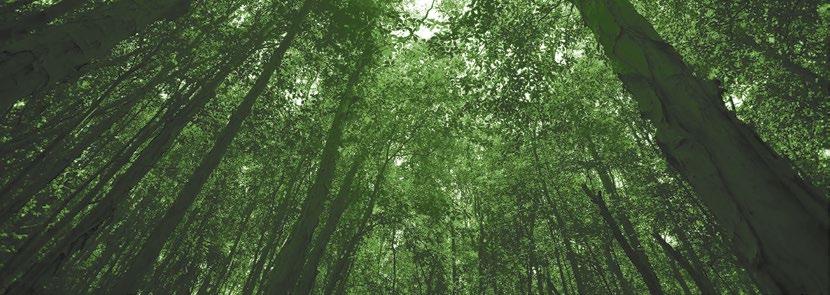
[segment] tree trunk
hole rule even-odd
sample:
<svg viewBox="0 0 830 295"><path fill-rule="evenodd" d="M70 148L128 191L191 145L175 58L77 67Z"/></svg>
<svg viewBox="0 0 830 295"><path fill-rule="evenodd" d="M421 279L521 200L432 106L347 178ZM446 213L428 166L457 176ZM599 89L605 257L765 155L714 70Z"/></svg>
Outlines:
<svg viewBox="0 0 830 295"><path fill-rule="evenodd" d="M327 136L316 177L306 196L301 210L300 217L286 243L278 253L274 272L270 277L266 286L266 294L288 294L296 282L297 278L296 274L300 272L306 257L308 245L311 241L314 231L318 225L323 205L329 193L331 184L334 176L344 129L347 122L351 107L356 100L352 90L367 64L368 60L364 54L347 82L347 89L342 96Z"/></svg>
<svg viewBox="0 0 830 295"><path fill-rule="evenodd" d="M535 146L533 147L534 167L542 185L544 197L547 204L551 211L553 216L556 220L566 252L566 257L572 269L577 287L577 292L580 294L587 294L587 287L585 284L585 277L581 270L575 253L571 244L571 239L570 234L564 221L557 205L552 200L547 182L545 181L543 171L538 153ZM552 219L548 218L549 227L551 228L551 235L553 235L552 224Z"/></svg>
<svg viewBox="0 0 830 295"><path fill-rule="evenodd" d="M612 206L619 208L625 208L622 202L622 196L618 190L611 171L601 159L592 142L589 147L593 156L595 162L597 166L595 169L601 181L603 188L611 197ZM646 264L650 266L652 265L638 234L625 210L616 210L616 218L612 215L612 219L619 221L629 246L636 252L638 257Z"/></svg>
<svg viewBox="0 0 830 295"><path fill-rule="evenodd" d="M650 24L626 1L590 1L572 0L610 59L615 71L625 87L638 102L641 113L650 119L657 129L657 142L667 157L669 164L687 179L718 220L723 232L731 241L733 250L741 262L755 277L767 293L808 294L823 294L830 283L827 234L830 229L827 200L824 195L797 174L788 160L782 158L760 139L758 135L725 109L715 83L696 77L673 48L662 40Z"/></svg>
<svg viewBox="0 0 830 295"><path fill-rule="evenodd" d="M366 158L366 150L355 158L350 168L341 184L337 197L329 206L329 213L323 228L317 236L316 242L309 254L308 260L303 267L299 282L295 289L294 294L308 294L312 291L318 272L317 270L320 262L343 214L352 203L355 193L352 184L356 175Z"/></svg>
<svg viewBox="0 0 830 295"><path fill-rule="evenodd" d="M274 53L264 67L260 75L239 106L235 109L226 126L220 133L211 150L205 155L194 173L182 189L174 202L159 222L139 252L132 261L126 272L120 275L120 279L113 285L113 290L129 293L136 292L145 275L149 272L163 246L185 214L195 201L201 189L220 162L245 120L250 114L253 106L260 95L265 89L273 73L280 67L285 53L296 36L303 21L310 7L310 0L302 7L295 16L290 27Z"/></svg>
<svg viewBox="0 0 830 295"><path fill-rule="evenodd" d="M329 268L327 282L323 290L323 294L328 295L337 294L341 294L345 291L346 283L350 267L353 262L355 254L364 235L368 234L370 230L369 223L373 214L376 199L373 195L370 199L360 219L353 235L348 238L344 238L344 243L341 245L340 252L333 265Z"/></svg>
<svg viewBox="0 0 830 295"><path fill-rule="evenodd" d="M124 164L128 163L134 152L148 140L161 123L156 121L157 117L161 116L162 109L155 116L139 130L130 142L120 151L113 155L111 162L103 171L96 184L92 189L86 192L85 196L69 209L59 221L45 232L31 236L15 254L12 259L6 262L0 272L0 289L4 289L17 275L19 271L23 269L33 262L34 256L44 248L52 239L64 236L66 232L70 229L71 223L94 199ZM82 188L78 188L73 194L82 194ZM173 104L168 108L178 108L180 105Z"/></svg>
<svg viewBox="0 0 830 295"><path fill-rule="evenodd" d="M680 251L677 252L684 257L687 257L692 269L697 270L698 274L710 282L715 294L720 294L719 290L720 286L714 284L707 273L705 265L699 256L695 251L688 235L685 231L677 226L673 226L672 231L679 240L680 247ZM681 254L685 251L685 255Z"/></svg>
<svg viewBox="0 0 830 295"><path fill-rule="evenodd" d="M2 118L16 100L45 89L57 83L74 79L83 72L92 60L106 56L115 45L157 21L166 18L176 17L185 13L190 5L190 0L121 0L107 6L90 12L90 17L78 22L68 22L49 29L41 33L5 45L0 48L0 100L0 118Z"/></svg>
<svg viewBox="0 0 830 295"><path fill-rule="evenodd" d="M674 277L677 283L680 287L684 294L688 295L692 295L693 294L690 289L686 281L683 277L681 272L678 269L675 262L669 259L668 263L672 276Z"/></svg>
<svg viewBox="0 0 830 295"><path fill-rule="evenodd" d="M114 181L109 192L101 199L93 210L74 227L70 234L60 239L52 250L48 253L22 277L8 293L23 292L37 283L49 268L57 267L66 259L71 258L74 253L82 248L87 238L102 228L107 226L106 222L111 219L115 212L119 203L129 196L130 191L150 170L172 144L174 140L191 119L215 94L216 88L221 84L234 68L243 62L249 51L245 50L234 55L231 60L224 64L218 72L205 83L192 100L182 109L168 109L164 116L165 126L147 146L129 168ZM257 45L262 42L262 38L256 38L251 42Z"/></svg>
<svg viewBox="0 0 830 295"><path fill-rule="evenodd" d="M555 223L558 227L565 250L565 256L571 268L576 286L577 292L580 294L587 294L586 277L578 260L578 257L574 249L570 232L567 226L564 222L564 219L559 211L558 206L546 195L546 200L549 208L551 208L552 214L556 222ZM553 234L553 227L554 221L549 216L548 221L548 225L551 229L551 234Z"/></svg>
<svg viewBox="0 0 830 295"><path fill-rule="evenodd" d="M250 202L245 210L244 217L237 231L237 234L230 252L228 255L228 261L217 278L215 282L209 283L203 283L203 286L197 294L206 294L209 290L215 293L220 293L221 290L227 279L228 274L231 272L239 250L240 243L247 229L249 220L254 210L258 204L258 200L253 200L248 202ZM217 286L215 290L211 290L213 286ZM282 180L278 183L281 184Z"/></svg>
<svg viewBox="0 0 830 295"><path fill-rule="evenodd" d="M675 249L657 233L652 233L655 240L664 250L672 260L673 260L689 273L701 293L707 295L714 294L718 294L712 282L704 273L692 266L692 265L680 252Z"/></svg>
<svg viewBox="0 0 830 295"><path fill-rule="evenodd" d="M256 258L246 279L242 290L242 294L253 294L257 287L261 285L261 276L265 271L267 263L271 260L272 254L281 243L282 239L281 235L285 227L284 225L289 213L294 206L298 195L296 192L302 185L305 173L303 167L310 168L305 166L308 159L304 157L293 170L289 188L285 192L284 196L277 207L273 211L276 220L271 221L266 221L266 228L264 237L266 242L260 247L259 254Z"/></svg>
<svg viewBox="0 0 830 295"><path fill-rule="evenodd" d="M616 279L619 283L621 288L624 295L634 295L634 291L632 286L630 282L626 279L622 272L618 261L614 253L613 245L613 241L609 236L603 243L602 242L606 258L606 262L609 268Z"/></svg>
<svg viewBox="0 0 830 295"><path fill-rule="evenodd" d="M81 6L87 0L63 0L38 12L30 14L15 22L0 27L0 45L14 39L19 36L27 33L32 30L46 25L58 18L68 13Z"/></svg>
<svg viewBox="0 0 830 295"><path fill-rule="evenodd" d="M589 255L588 256L590 263L593 267L595 271L595 277L598 277L600 281L607 291L608 294L616 293L615 286L613 283L613 280L608 279L607 275L608 271L607 271L602 268L602 263L598 260L599 253L597 253L596 249L592 243L588 242L586 246L586 249Z"/></svg>
<svg viewBox="0 0 830 295"><path fill-rule="evenodd" d="M477 232L475 246L476 244L477 258L477 278L478 288L477 293L481 295L486 293L486 286L485 282L486 276L486 265L488 260L487 255L487 244L485 243L484 216L479 195L474 193L473 196L473 207L475 219L477 223Z"/></svg>
<svg viewBox="0 0 830 295"><path fill-rule="evenodd" d="M163 76L156 79L119 100L122 104L117 110L100 121L93 124L72 145L70 141L71 133L90 117L101 113L100 104L115 88L119 84L125 80L136 70L144 66L150 59L145 59L144 61L122 75L101 95L93 103L86 115L76 117L67 132L57 136L33 163L19 173L17 177L4 186L2 194L8 205L3 205L1 216L12 216L38 193L75 161L90 144L108 130L119 120L123 119L146 92L160 82ZM1 223L9 220L0 220Z"/></svg>
<svg viewBox="0 0 830 295"><path fill-rule="evenodd" d="M646 284L650 293L654 295L663 294L661 286L652 266L642 254L631 246L621 231L619 226L608 209L600 192L594 193L584 184L582 188L585 193L597 207L599 212L612 234L638 271Z"/></svg>
<svg viewBox="0 0 830 295"><path fill-rule="evenodd" d="M565 267L563 263L562 262L561 255L558 248L555 248L555 253L557 261L558 276L562 285L562 288L563 294L569 294L570 289L569 286L567 278L565 274ZM553 232L551 230L551 236Z"/></svg>

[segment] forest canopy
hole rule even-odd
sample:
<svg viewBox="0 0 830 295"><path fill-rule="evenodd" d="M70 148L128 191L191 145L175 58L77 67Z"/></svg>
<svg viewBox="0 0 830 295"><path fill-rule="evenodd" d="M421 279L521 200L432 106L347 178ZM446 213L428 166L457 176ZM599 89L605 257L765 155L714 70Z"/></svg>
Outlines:
<svg viewBox="0 0 830 295"><path fill-rule="evenodd" d="M1 0L0 5L0 294L826 294L830 294L830 4L818 0L121 0Z"/></svg>

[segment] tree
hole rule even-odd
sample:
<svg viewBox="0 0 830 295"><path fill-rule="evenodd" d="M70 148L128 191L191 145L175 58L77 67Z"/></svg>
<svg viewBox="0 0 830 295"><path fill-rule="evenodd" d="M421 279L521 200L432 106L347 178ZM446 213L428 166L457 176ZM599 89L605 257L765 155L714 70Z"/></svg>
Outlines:
<svg viewBox="0 0 830 295"><path fill-rule="evenodd" d="M79 74L83 73L88 64L94 59L106 56L118 42L142 30L149 25L163 18L174 18L186 13L191 1L148 1L118 1L109 6L100 8L89 13L89 19L81 22L71 22L47 29L40 33L4 45L2 49L3 56L0 60L0 72L5 73L0 78L4 81L0 86L0 114L5 114L16 100L34 93L59 82L73 79ZM24 30L29 25L24 22L21 28L14 30ZM59 5L73 6L63 1Z"/></svg>
<svg viewBox="0 0 830 295"><path fill-rule="evenodd" d="M829 270L827 261L814 259L823 254L830 245L826 234L830 228L826 198L814 187L797 174L788 161L782 158L764 143L755 132L726 111L722 103L720 91L715 83L696 77L672 47L663 41L643 17L627 2L597 2L575 1L574 3L606 52L623 84L638 102L641 113L657 127L657 141L672 167L684 175L719 221L720 225L732 241L734 250L739 258L768 292L805 293L821 292L829 284L825 275ZM782 220L774 221L767 217L772 214L788 216ZM803 242L796 246L784 241L795 239Z"/></svg>
<svg viewBox="0 0 830 295"><path fill-rule="evenodd" d="M826 79L830 7L818 0L792 1L643 0L550 1L382 0L42 1L20 0L0 3L0 247L0 288L4 294L175 293L216 294L703 294L828 293L827 195L830 177Z"/></svg>

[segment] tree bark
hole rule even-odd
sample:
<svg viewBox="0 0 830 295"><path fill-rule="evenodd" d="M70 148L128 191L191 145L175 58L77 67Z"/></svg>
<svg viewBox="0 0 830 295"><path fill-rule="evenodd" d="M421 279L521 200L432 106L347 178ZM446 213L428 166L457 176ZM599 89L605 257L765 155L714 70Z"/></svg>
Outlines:
<svg viewBox="0 0 830 295"><path fill-rule="evenodd" d="M38 12L30 14L10 24L0 27L0 45L1 45L7 42L34 29L44 26L58 18L68 13L81 6L87 0L63 0Z"/></svg>
<svg viewBox="0 0 830 295"><path fill-rule="evenodd" d="M670 259L668 262L669 267L672 275L675 279L677 283L680 287L684 294L688 295L692 295L693 294L690 289L686 281L683 277L682 273L678 270L676 263L674 263L674 261Z"/></svg>
<svg viewBox="0 0 830 295"><path fill-rule="evenodd" d="M641 113L652 121L657 130L656 138L670 165L686 178L717 219L739 260L755 277L766 293L809 294L825 293L829 284L828 233L830 226L827 200L823 194L797 174L788 160L782 158L763 142L755 132L726 110L714 82L701 79L694 75L679 55L627 1L596 0L592 1L572 0L610 59L616 73L638 104Z"/></svg>
<svg viewBox="0 0 830 295"><path fill-rule="evenodd" d="M565 271L565 267L562 262L561 259L561 255L558 248L556 248L555 255L556 255L557 263L558 274L562 287L563 294L568 294L570 290L569 286L568 281L566 278ZM551 236L553 234L552 230L551 232Z"/></svg>
<svg viewBox="0 0 830 295"><path fill-rule="evenodd" d="M605 288L608 294L617 293L614 287L613 280L610 280L607 276L608 271L604 270L601 263L598 258L599 254L596 249L592 243L588 242L586 246L589 258L590 263L593 267L595 271L595 277L598 277L600 281Z"/></svg>
<svg viewBox="0 0 830 295"><path fill-rule="evenodd" d="M268 263L272 256L272 252L281 244L282 240L281 235L284 229L285 220L287 220L289 211L293 208L298 197L297 190L303 186L304 176L307 171L301 168L306 167L308 158L304 157L293 170L290 185L285 192L284 196L273 211L274 220L266 220L263 237L265 241L259 249L258 253L243 286L242 294L253 294L257 287L261 285L261 277Z"/></svg>
<svg viewBox="0 0 830 295"><path fill-rule="evenodd" d="M602 160L597 152L592 142L589 147L591 151L596 165L595 169L599 177L602 184L603 188L611 197L612 206L619 208L624 208L622 196L618 190L611 171ZM638 234L625 210L616 210L616 218L612 216L611 218L619 221L629 246L636 252L638 257L646 264L650 266L652 265Z"/></svg>
<svg viewBox="0 0 830 295"><path fill-rule="evenodd" d="M679 240L680 248L679 252L683 257L687 257L692 269L697 270L698 274L702 276L711 283L715 294L720 294L719 290L721 286L714 284L715 282L708 278L711 277L707 274L705 265L698 254L696 253L694 248L688 235L684 230L677 226L673 226L672 231Z"/></svg>
<svg viewBox="0 0 830 295"><path fill-rule="evenodd" d="M2 118L16 100L47 88L57 83L73 79L83 73L92 60L106 56L116 44L142 30L151 24L164 18L176 17L185 13L190 5L190 0L121 0L110 5L90 12L91 17L79 22L70 22L56 26L38 34L7 44L0 49L0 105L0 118Z"/></svg>

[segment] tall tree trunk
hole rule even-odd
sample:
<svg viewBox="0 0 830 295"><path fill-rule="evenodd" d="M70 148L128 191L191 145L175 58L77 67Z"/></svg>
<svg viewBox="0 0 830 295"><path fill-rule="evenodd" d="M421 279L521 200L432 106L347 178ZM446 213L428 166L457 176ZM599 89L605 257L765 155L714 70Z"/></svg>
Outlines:
<svg viewBox="0 0 830 295"><path fill-rule="evenodd" d="M194 49L195 42L189 42L176 50L177 54L186 56L177 67L171 64L166 65L157 71L156 75L141 86L127 93L121 98L106 105L101 104L124 81L135 76L135 72L147 66L156 56L160 46L156 46L139 61L114 80L90 106L88 111L81 115L72 115L65 130L55 128L63 133L51 141L47 148L42 151L39 156L20 172L16 178L5 185L1 194L5 198L11 199L0 210L0 216L10 216L4 212L15 212L22 206L35 194L47 186L49 182L59 175L84 151L103 134L112 129L114 124L133 111L133 107L148 93L154 91L159 84L190 70L193 60L189 53ZM81 128L88 122L103 115L107 115L87 128ZM4 146L3 149L13 148L27 142L18 142L11 146ZM205 31L199 34L204 35Z"/></svg>
<svg viewBox="0 0 830 295"><path fill-rule="evenodd" d="M113 290L129 293L137 291L146 273L150 270L163 246L185 214L195 201L201 189L222 159L245 119L250 115L252 108L260 94L264 91L274 72L280 67L285 53L296 36L310 8L311 0L307 0L303 6L294 17L288 30L274 53L265 65L260 75L241 103L234 111L225 127L220 133L211 150L205 155L193 174L184 186L175 200L148 238L144 245L129 265L127 270L113 286Z"/></svg>
<svg viewBox="0 0 830 295"><path fill-rule="evenodd" d="M565 257L571 268L576 286L576 291L580 294L586 294L588 290L586 283L587 283L587 279L580 264L575 250L573 244L569 229L565 223L564 219L559 211L558 205L554 204L549 196L545 196L546 198L547 207L551 208L553 218L548 217L548 225L552 234L553 234L554 218L565 249Z"/></svg>
<svg viewBox="0 0 830 295"><path fill-rule="evenodd" d="M251 266L251 269L243 285L242 294L254 294L256 286L260 285L261 276L266 267L266 264L272 256L273 251L278 247L281 240L280 234L284 228L268 224L266 225L270 225L270 230L264 231L266 232L262 237L262 242L258 243L258 254L255 258ZM287 203L294 201L292 200L283 200L275 211L277 220L274 224L279 224L283 223L284 217L287 214L286 209L288 208Z"/></svg>
<svg viewBox="0 0 830 295"><path fill-rule="evenodd" d="M652 295L663 294L661 286L652 266L645 257L641 253L634 249L632 245L628 242L621 231L619 226L609 210L600 192L593 193L584 183L582 188L584 192L597 207L602 218L610 229L612 234L640 274L649 290Z"/></svg>
<svg viewBox="0 0 830 295"><path fill-rule="evenodd" d="M188 104L181 109L168 109L164 116L165 126L147 146L125 172L115 179L108 193L99 201L94 209L74 227L70 234L61 238L52 250L43 257L40 262L30 268L24 276L7 292L27 292L30 287L38 283L48 269L57 267L65 260L71 258L76 251L82 249L87 239L102 228L107 227L107 223L113 216L119 204L128 197L131 190L150 170L172 144L174 140L191 119L215 94L216 88L223 82L233 69L244 61L247 56L248 50L244 50L233 55L230 61L226 62L216 74L210 78L194 96ZM262 38L254 38L251 43L257 45L262 42Z"/></svg>
<svg viewBox="0 0 830 295"><path fill-rule="evenodd" d="M298 284L295 288L294 294L309 294L313 288L314 283L318 273L317 269L332 237L343 214L352 203L355 192L352 186L355 176L365 160L367 151L364 151L354 159L350 168L341 184L337 197L333 200L329 206L329 213L322 230L318 233L316 241L308 256L308 260L303 267Z"/></svg>
<svg viewBox="0 0 830 295"><path fill-rule="evenodd" d="M599 254L596 249L592 243L588 242L586 244L589 260L591 264L595 270L595 277L598 277L600 281L607 291L609 295L610 294L616 293L616 289L614 283L613 285L613 280L608 279L607 275L608 271L604 270L601 263L598 258Z"/></svg>
<svg viewBox="0 0 830 295"><path fill-rule="evenodd" d="M81 6L87 0L63 0L35 13L32 13L18 20L0 27L0 45L5 43L36 28L41 27Z"/></svg>
<svg viewBox="0 0 830 295"><path fill-rule="evenodd" d="M178 264L181 257L174 254L181 253L181 249L185 246L186 235L177 235L176 239L173 240L166 255L162 259L154 272L150 285L157 289L161 288L164 284L163 281L165 277L171 277L170 273L179 268ZM202 214L203 207L197 207L191 215L185 222L183 229L194 232L201 232L203 228L207 223L208 219ZM113 276L105 283L100 285L113 285L108 281L113 281L118 278ZM192 225L198 220L196 219L200 219L198 224L195 228L191 230Z"/></svg>
<svg viewBox="0 0 830 295"><path fill-rule="evenodd" d="M551 278L553 275L550 271L549 264L545 264L544 271L544 276L545 284L547 287L547 295L558 295L562 294L558 289Z"/></svg>
<svg viewBox="0 0 830 295"><path fill-rule="evenodd" d="M577 260L575 252L571 243L571 237L563 218L562 217L557 204L555 204L552 200L547 182L544 178L543 170L541 166L541 162L535 145L533 148L534 166L542 186L545 201L550 209L558 227L565 247L566 257L572 269L577 287L577 292L580 294L587 294L587 288L584 275ZM552 220L548 217L549 227L552 227ZM553 234L552 229L550 234Z"/></svg>
<svg viewBox="0 0 830 295"><path fill-rule="evenodd" d="M114 153L109 162L101 167L97 173L98 181L95 187L86 191L86 195L83 200L76 202L75 206L65 215L61 222L72 219L94 199L119 169L129 162L130 158L137 149L145 143L156 130L160 124L159 119L166 109L168 114L171 108L176 109L180 108L185 101L182 99L170 99L166 107L161 107L156 113L118 152ZM65 198L64 202L68 202L77 195L84 192L84 185L80 185L69 196ZM53 233L46 236L50 237L57 236L57 234ZM182 96L188 96L193 93L187 93ZM59 226L54 226L51 228L62 228ZM172 97L179 97L175 93ZM182 94L181 90L176 93Z"/></svg>
<svg viewBox="0 0 830 295"><path fill-rule="evenodd" d="M209 291L213 291L213 293L220 293L226 281L229 274L233 268L236 257L237 257L240 244L244 235L247 231L248 223L254 210L258 204L258 200L251 200L243 214L243 219L237 231L237 235L235 239L231 250L228 255L228 261L219 274L215 282L210 282L210 280L204 280L209 283L204 283L197 294L205 294ZM282 179L277 184L282 185ZM212 290L213 286L217 286L215 290Z"/></svg>
<svg viewBox="0 0 830 295"><path fill-rule="evenodd" d="M99 192L108 184L110 179L128 162L136 150L148 140L160 124L156 119L162 115L164 109L160 109L153 118L148 121L136 134L130 142L120 151L114 154L108 166L104 169L95 186L85 193L84 197L73 205L62 217L58 222L50 227L43 233L31 235L16 254L10 260L5 263L0 273L0 289L4 289L17 276L18 272L33 262L35 255L41 251L52 239L65 236L66 231L70 230L71 222L97 197ZM168 108L179 108L178 102L172 101ZM77 188L73 195L84 193L82 188Z"/></svg>
<svg viewBox="0 0 830 295"><path fill-rule="evenodd" d="M260 238L256 245L254 254L255 256L247 276L245 278L243 285L241 294L249 295L253 293L253 289L255 282L259 280L259 275L269 255L271 248L272 239L265 239L271 236L270 231L266 231L266 233L260 236Z"/></svg>
<svg viewBox="0 0 830 295"><path fill-rule="evenodd" d="M692 266L692 265L680 252L675 249L657 233L652 233L655 240L663 249L672 260L673 260L689 273L701 293L707 295L714 294L718 294L711 280L703 273L698 269Z"/></svg>
<svg viewBox="0 0 830 295"><path fill-rule="evenodd" d="M349 237L345 238L341 246L339 254L335 261L328 271L328 275L326 284L323 290L324 295L340 294L344 292L346 287L346 282L350 268L354 260L355 253L358 249L362 239L371 229L369 224L373 215L376 199L375 197L371 197L356 227L354 234Z"/></svg>
<svg viewBox="0 0 830 295"><path fill-rule="evenodd" d="M100 104L115 88L119 84L129 77L134 71L145 65L150 59L146 59L135 67L119 77L109 88L94 101L92 106L85 116L77 116L69 130L52 141L49 145L33 163L19 173L17 177L4 186L2 194L7 203L1 209L0 216L12 216L38 193L75 161L90 144L108 130L118 121L124 118L140 100L145 93L161 81L162 75L149 83L126 96L120 100L121 104L113 113L93 124L75 140L74 144L70 143L72 130L81 126L83 122L90 117L101 114ZM1 223L8 220L0 220Z"/></svg>
<svg viewBox="0 0 830 295"><path fill-rule="evenodd" d="M563 263L562 262L561 255L558 248L555 248L555 253L557 261L558 276L562 285L562 288L563 294L569 294L570 289L566 274L565 273L565 267ZM551 231L551 235L553 236L553 231Z"/></svg>
<svg viewBox="0 0 830 295"><path fill-rule="evenodd" d="M720 294L719 290L720 286L715 285L707 273L705 265L698 254L695 251L691 243L691 241L687 233L682 229L677 226L673 226L672 231L679 240L680 247L680 251L677 252L684 257L687 257L691 267L697 271L699 275L709 281L715 294ZM685 255L681 254L683 251Z"/></svg>
<svg viewBox="0 0 830 295"><path fill-rule="evenodd" d="M616 279L619 283L621 288L624 295L634 295L634 291L632 286L630 282L626 279L622 272L618 261L617 260L616 255L614 255L613 242L612 238L608 237L602 244L604 252L605 252L606 262L610 270Z"/></svg>
<svg viewBox="0 0 830 295"><path fill-rule="evenodd" d="M270 277L266 286L266 294L288 294L296 282L299 273L306 258L308 245L311 241L313 233L318 225L323 205L329 193L331 184L334 176L344 129L347 123L352 104L356 101L356 96L352 93L352 89L357 83L360 76L369 61L365 53L356 66L347 83L347 88L341 97L337 110L326 138L326 142L322 153L318 170L314 182L310 188L303 203L299 219L295 225L285 245L279 251L274 272Z"/></svg>
<svg viewBox="0 0 830 295"><path fill-rule="evenodd" d="M488 259L487 247L484 227L485 227L484 214L482 211L482 207L479 194L473 193L473 211L477 225L477 232L475 246L476 244L477 258L477 278L478 288L477 293L481 295L486 293L486 286L485 282L486 276L486 266Z"/></svg>
<svg viewBox="0 0 830 295"><path fill-rule="evenodd" d="M616 214L612 214L612 219L619 222L629 246L637 253L637 257L643 260L644 263L650 266L652 265L638 234L633 225L630 218L625 210L615 210ZM625 208L622 202L622 196L618 190L611 171L601 159L592 142L589 147L597 165L595 169L601 181L603 188L610 196L612 204L615 208Z"/></svg>
<svg viewBox="0 0 830 295"><path fill-rule="evenodd" d="M83 72L92 60L106 56L116 44L142 30L151 24L164 18L172 18L184 14L190 6L190 0L121 0L107 6L90 12L90 17L78 22L68 22L20 40L9 43L0 48L0 104L0 118L2 118L16 100L49 87L54 84L73 79Z"/></svg>
<svg viewBox="0 0 830 295"><path fill-rule="evenodd" d="M688 295L692 295L693 294L690 289L685 279L684 279L682 274L677 267L676 263L672 260L670 259L668 262L669 267L672 275L675 279L677 283L680 287L684 294Z"/></svg>
<svg viewBox="0 0 830 295"><path fill-rule="evenodd" d="M264 232L266 233L263 237L266 241L260 248L259 252L243 285L242 294L253 294L257 287L261 285L261 277L265 270L267 264L272 257L272 254L282 242L282 233L290 211L294 208L298 197L297 191L303 186L305 171L304 167L310 169L310 167L306 167L308 158L304 157L294 169L292 173L291 185L285 192L284 196L273 210L274 220L266 220Z"/></svg>
<svg viewBox="0 0 830 295"><path fill-rule="evenodd" d="M645 18L638 14L628 1L599 0L595 1L572 0L610 59L615 71L625 87L638 102L641 113L652 121L657 130L656 138L670 165L685 177L718 220L723 232L731 241L733 250L741 262L755 277L767 293L808 294L822 294L830 284L827 234L830 229L827 200L823 194L797 174L788 160L782 158L760 139L756 133L724 108L716 83L696 77L675 50L661 38Z"/></svg>

